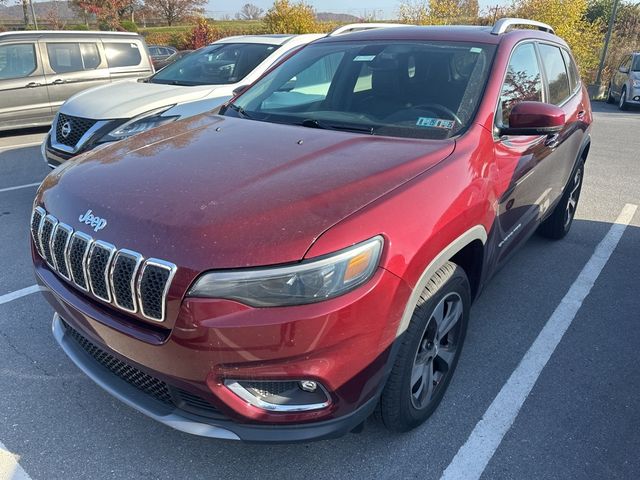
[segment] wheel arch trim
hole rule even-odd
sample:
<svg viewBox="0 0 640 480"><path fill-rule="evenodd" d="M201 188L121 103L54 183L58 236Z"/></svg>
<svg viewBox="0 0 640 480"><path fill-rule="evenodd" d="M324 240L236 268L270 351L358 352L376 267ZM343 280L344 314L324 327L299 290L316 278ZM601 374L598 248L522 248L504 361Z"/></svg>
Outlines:
<svg viewBox="0 0 640 480"><path fill-rule="evenodd" d="M446 263L453 257L471 243L478 240L485 246L488 236L485 227L481 225L476 225L465 232L454 240L436 255L431 261L421 275L418 281L413 289L406 306L396 332L396 338L403 334L407 329L413 314L416 305L424 288L433 275Z"/></svg>

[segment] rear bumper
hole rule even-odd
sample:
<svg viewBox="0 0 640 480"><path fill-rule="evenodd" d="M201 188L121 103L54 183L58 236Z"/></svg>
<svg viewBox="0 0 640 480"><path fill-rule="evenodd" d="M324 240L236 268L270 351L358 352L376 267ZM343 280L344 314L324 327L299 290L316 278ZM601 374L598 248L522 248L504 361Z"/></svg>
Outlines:
<svg viewBox="0 0 640 480"><path fill-rule="evenodd" d="M177 408L171 408L156 400L115 376L86 353L66 331L60 316L56 313L53 318L52 329L54 337L69 358L89 377L103 389L127 405L157 421L177 430L204 437L229 440L241 440L251 442L271 442L284 443L317 440L340 437L357 427L372 413L376 405L377 397L371 399L355 411L340 418L311 424L289 425L242 425L229 420L214 420L196 415Z"/></svg>

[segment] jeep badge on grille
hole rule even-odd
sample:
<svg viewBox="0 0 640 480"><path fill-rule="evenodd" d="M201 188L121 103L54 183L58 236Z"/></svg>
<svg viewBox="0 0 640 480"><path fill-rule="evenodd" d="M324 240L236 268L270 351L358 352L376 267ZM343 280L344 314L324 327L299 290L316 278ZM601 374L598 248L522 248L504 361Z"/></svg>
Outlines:
<svg viewBox="0 0 640 480"><path fill-rule="evenodd" d="M93 214L91 208L83 214L78 217L80 222L91 226L94 230L96 232L106 227L107 223L106 219L98 217Z"/></svg>

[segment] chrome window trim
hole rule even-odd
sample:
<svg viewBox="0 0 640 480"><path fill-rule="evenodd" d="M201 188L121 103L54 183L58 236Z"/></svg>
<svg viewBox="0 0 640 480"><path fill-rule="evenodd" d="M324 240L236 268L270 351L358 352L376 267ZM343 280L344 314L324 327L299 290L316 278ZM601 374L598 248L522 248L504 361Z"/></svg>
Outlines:
<svg viewBox="0 0 640 480"><path fill-rule="evenodd" d="M224 385L239 397L255 407L259 408L266 411L281 412L298 412L322 409L327 407L331 402L331 398L324 386L318 382L317 385L321 388L327 399L326 401L321 403L307 404L280 405L264 401L251 393L236 380L225 380ZM297 381L295 380L286 380L289 381Z"/></svg>
<svg viewBox="0 0 640 480"><path fill-rule="evenodd" d="M39 242L43 253L43 257L46 263L53 269L57 272L57 268L55 266L55 260L51 248L51 241L58 222L57 218L50 214L47 214L41 223L39 231ZM45 250L42 242L43 228L48 220L52 225L51 235L49 239L48 245L50 253L52 258L53 264L49 262L49 260L46 256Z"/></svg>
<svg viewBox="0 0 640 480"><path fill-rule="evenodd" d="M33 209L31 217L30 226L30 231L36 250L40 256L40 257L44 258L44 254L41 248L40 235L41 229L45 218L47 214L43 207L38 206ZM33 227L33 223L34 217L36 213L40 214L40 220L38 224L38 227L34 235L32 225Z"/></svg>
<svg viewBox="0 0 640 480"><path fill-rule="evenodd" d="M88 129L82 137L78 141L74 147L70 147L64 144L58 143L56 129L59 119L59 114L62 112L58 112L55 117L51 130L51 145L54 149L69 153L75 153L82 148L94 133L108 123L108 121L101 120L96 122L92 127ZM83 117L75 117L79 119Z"/></svg>
<svg viewBox="0 0 640 480"><path fill-rule="evenodd" d="M137 313L138 298L136 290L136 282L140 267L145 258L142 255L134 251L126 249L120 249L114 254L109 271L109 287L114 305L121 309L130 313ZM130 284L130 288L133 305L133 309L130 309L121 305L120 304L115 293L114 274L115 267L119 256L125 256L135 260L136 262L131 278Z"/></svg>
<svg viewBox="0 0 640 480"><path fill-rule="evenodd" d="M58 222L54 231L52 237L50 244L53 259L56 266L55 270L60 276L69 281L71 281L71 273L67 259L67 255L68 249L73 231L72 227L62 222ZM63 257L66 267L69 276L65 276L61 271L59 267L54 248L56 235L59 229L67 232L67 238L65 244L63 248Z"/></svg>
<svg viewBox="0 0 640 480"><path fill-rule="evenodd" d="M71 275L71 280L76 287L85 292L89 292L89 283L87 267L88 255L94 240L90 236L79 231L75 231L72 235L72 239L77 237L82 239L86 241L86 247L83 253L82 260L81 259L82 270L85 277L86 288L80 285L75 278L73 270L69 267L69 271ZM70 247L66 252L66 256L67 266L71 265L70 258Z"/></svg>
<svg viewBox="0 0 640 480"><path fill-rule="evenodd" d="M109 273L111 264L116 250L115 246L107 242L97 240L92 243L86 265L86 271L91 292L95 297L108 303L111 303L111 297ZM106 288L107 298L102 297L96 293L89 271L92 259L93 259L94 251L96 247L103 248L109 252L109 256L105 267L104 278Z"/></svg>
<svg viewBox="0 0 640 480"><path fill-rule="evenodd" d="M140 306L140 313L147 319L157 322L164 322L166 315L166 307L167 295L174 276L177 270L177 266L170 262L155 258L149 258L144 263L141 269L137 280L136 291L137 299ZM145 311L141 296L141 284L146 268L151 265L169 270L169 276L165 284L162 296L161 307L161 317L160 319L147 315Z"/></svg>

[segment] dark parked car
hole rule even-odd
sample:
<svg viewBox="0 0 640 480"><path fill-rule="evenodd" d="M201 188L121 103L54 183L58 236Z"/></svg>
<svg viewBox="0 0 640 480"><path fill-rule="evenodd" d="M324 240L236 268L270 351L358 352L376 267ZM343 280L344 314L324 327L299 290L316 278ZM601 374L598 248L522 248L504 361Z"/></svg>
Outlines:
<svg viewBox="0 0 640 480"><path fill-rule="evenodd" d="M161 68L157 66L157 62L165 60L177 52L177 49L173 47L156 45L150 45L149 50L153 64L154 64L154 68L158 69Z"/></svg>
<svg viewBox="0 0 640 480"><path fill-rule="evenodd" d="M0 131L21 128L47 125L51 123L59 107L70 97L82 90L123 79L142 78L152 74L153 70L144 40L135 33L75 31L24 31L0 33Z"/></svg>
<svg viewBox="0 0 640 480"><path fill-rule="evenodd" d="M301 441L338 436L359 428L376 408L387 428L403 432L422 424L437 408L453 375L465 339L471 304L492 276L535 231L557 240L569 232L578 202L590 144L591 106L568 46L548 25L519 19L502 19L492 27L398 27L326 37L306 46L279 65L216 114L209 112L154 129L78 158L51 172L37 192L31 224L33 261L37 278L54 310L53 334L68 356L92 379L123 402L174 428L209 437L258 441Z"/></svg>
<svg viewBox="0 0 640 480"><path fill-rule="evenodd" d="M625 57L618 69L613 75L609 85L607 97L608 103L617 103L620 110L626 110L631 106L640 106L640 52L633 52Z"/></svg>
<svg viewBox="0 0 640 480"><path fill-rule="evenodd" d="M175 53L163 60L160 60L154 63L155 69L159 70L173 63L187 55L193 52L193 50L183 50Z"/></svg>

